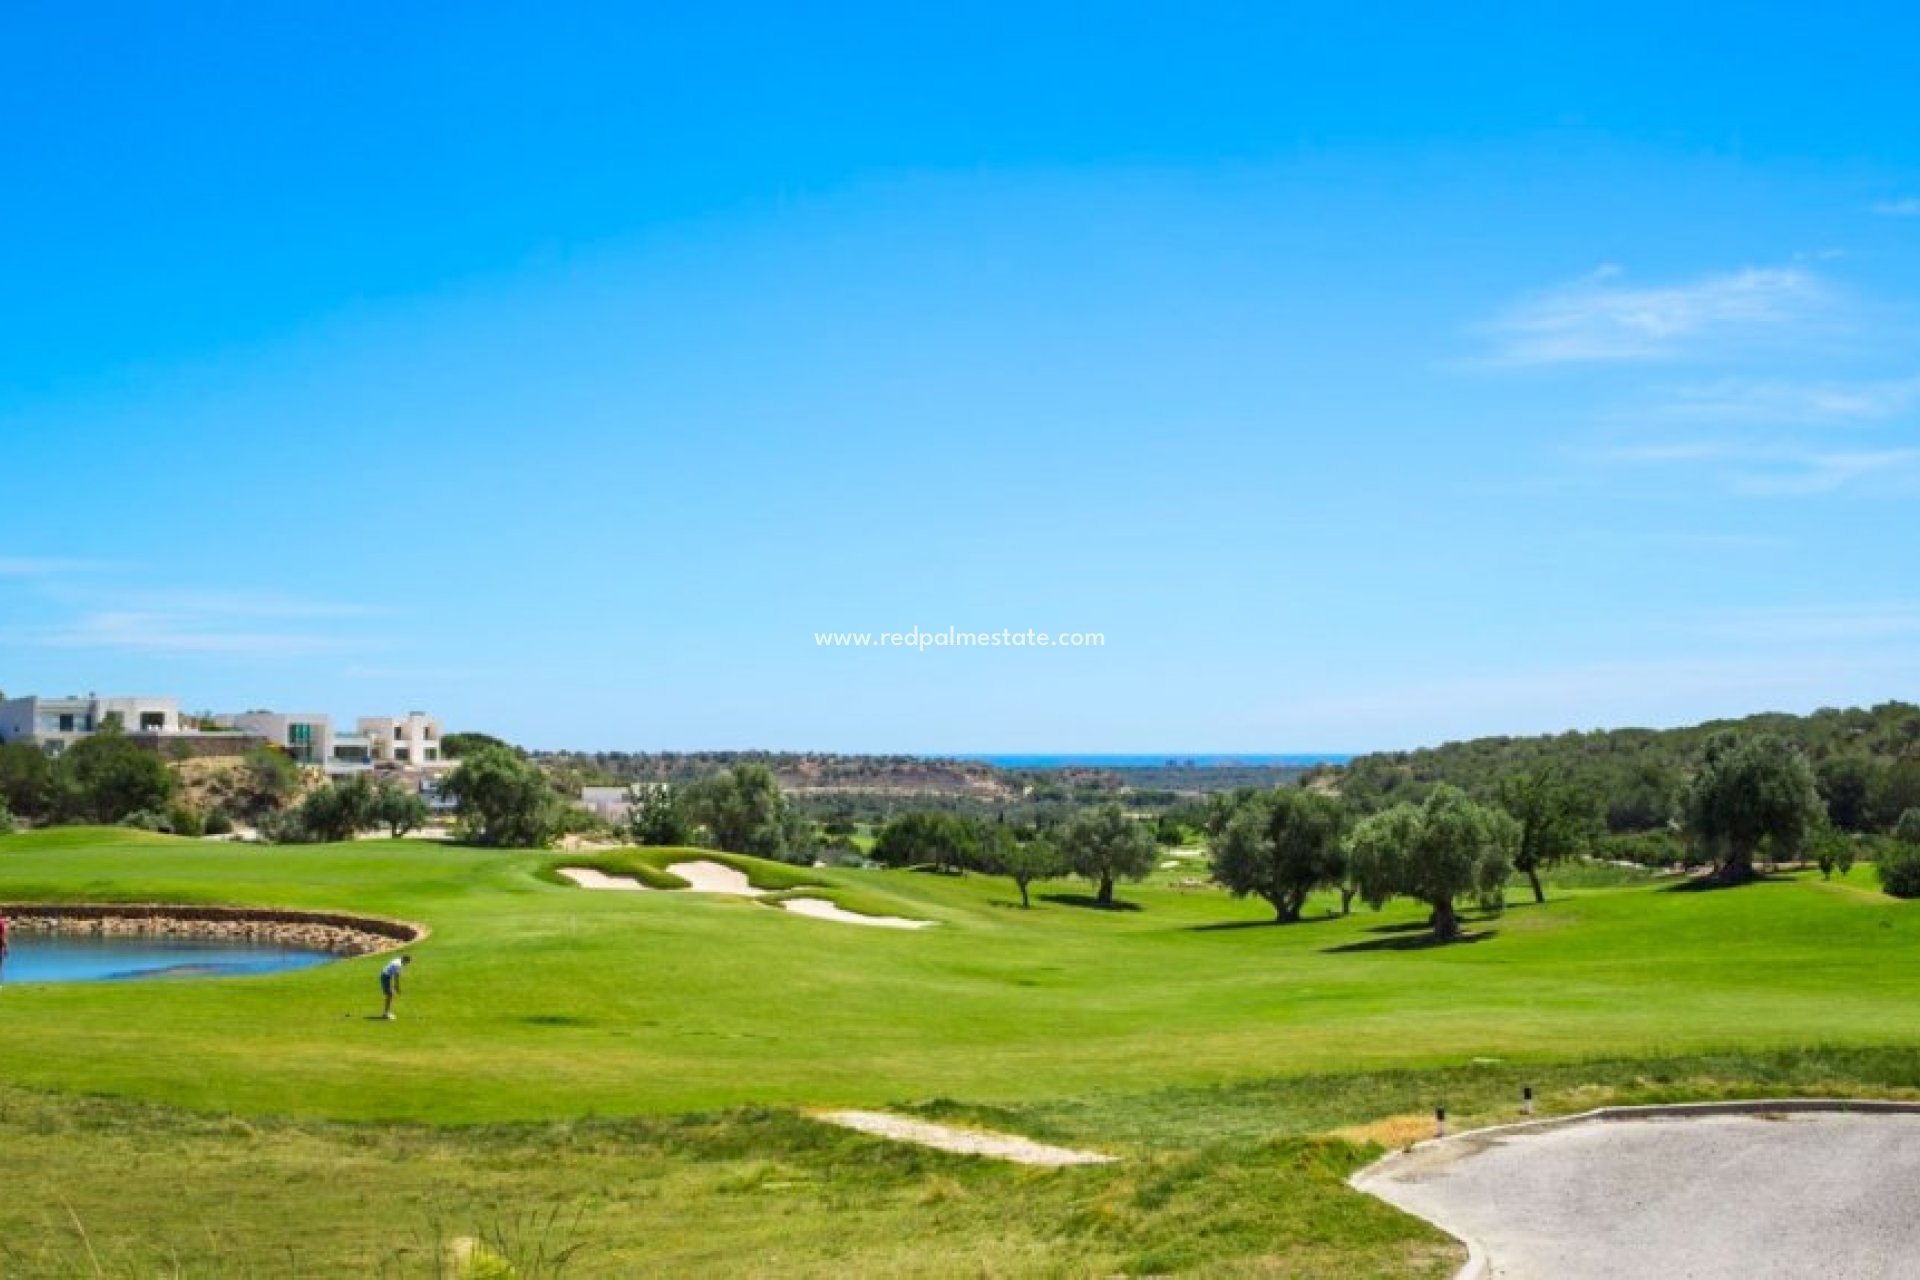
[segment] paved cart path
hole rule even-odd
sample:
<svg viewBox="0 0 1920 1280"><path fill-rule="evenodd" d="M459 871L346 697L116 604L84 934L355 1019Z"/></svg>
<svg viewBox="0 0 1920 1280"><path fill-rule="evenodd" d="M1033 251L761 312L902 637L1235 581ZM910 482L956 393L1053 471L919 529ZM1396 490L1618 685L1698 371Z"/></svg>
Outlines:
<svg viewBox="0 0 1920 1280"><path fill-rule="evenodd" d="M1477 1244L1499 1280L1612 1280L1624 1276L1669 1276L1700 1280L1892 1280L1917 1274L1920 1239L1920 1115L1812 1114L1595 1121L1435 1144L1389 1160L1357 1181L1362 1188Z"/></svg>

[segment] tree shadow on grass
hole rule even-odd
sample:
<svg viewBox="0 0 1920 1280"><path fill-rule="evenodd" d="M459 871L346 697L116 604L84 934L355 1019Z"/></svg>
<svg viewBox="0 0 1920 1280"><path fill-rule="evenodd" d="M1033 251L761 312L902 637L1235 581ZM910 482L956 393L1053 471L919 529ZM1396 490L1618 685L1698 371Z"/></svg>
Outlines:
<svg viewBox="0 0 1920 1280"><path fill-rule="evenodd" d="M1117 899L1110 903L1102 903L1095 896L1087 894L1077 894L1057 893L1036 895L1040 900L1065 906L1108 912L1136 912L1142 909L1140 904Z"/></svg>
<svg viewBox="0 0 1920 1280"><path fill-rule="evenodd" d="M1417 951L1478 943L1497 937L1497 930L1491 929L1465 933L1456 938L1443 940L1435 938L1425 926L1420 926L1420 932L1417 936L1409 934L1347 944L1323 949L1324 954L1365 953L1387 951Z"/></svg>
<svg viewBox="0 0 1920 1280"><path fill-rule="evenodd" d="M1742 888L1762 884L1791 882L1791 876L1779 873L1756 871L1750 877L1739 880L1724 880L1712 874L1690 877L1682 881L1666 886L1659 891L1667 893L1700 893Z"/></svg>
<svg viewBox="0 0 1920 1280"><path fill-rule="evenodd" d="M1258 920L1217 922L1187 926L1185 931L1204 932L1294 927L1335 922L1344 918L1336 914L1305 917L1290 922L1271 918Z"/></svg>

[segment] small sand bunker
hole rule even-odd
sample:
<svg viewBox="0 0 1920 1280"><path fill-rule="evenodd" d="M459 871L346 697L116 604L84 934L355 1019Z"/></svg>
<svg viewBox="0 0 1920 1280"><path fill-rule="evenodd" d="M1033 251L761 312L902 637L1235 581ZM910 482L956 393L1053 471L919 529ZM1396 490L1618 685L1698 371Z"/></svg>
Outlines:
<svg viewBox="0 0 1920 1280"><path fill-rule="evenodd" d="M725 864L704 860L673 863L667 868L668 872L686 881L692 891L750 897L763 897L766 891L753 887L745 874Z"/></svg>
<svg viewBox="0 0 1920 1280"><path fill-rule="evenodd" d="M849 1110L814 1113L815 1119L872 1135L954 1153L1000 1159L1027 1165L1062 1166L1111 1163L1116 1158L1101 1153L1050 1146L1020 1136L966 1129L877 1112Z"/></svg>
<svg viewBox="0 0 1920 1280"><path fill-rule="evenodd" d="M777 904L788 911L808 917L846 924L898 929L918 929L933 926L934 921L888 916L873 916L850 912L827 900L814 898L791 898Z"/></svg>
<svg viewBox="0 0 1920 1280"><path fill-rule="evenodd" d="M581 888L600 890L631 891L647 891L648 887L633 877L609 875L593 868L573 867L557 868L557 873Z"/></svg>

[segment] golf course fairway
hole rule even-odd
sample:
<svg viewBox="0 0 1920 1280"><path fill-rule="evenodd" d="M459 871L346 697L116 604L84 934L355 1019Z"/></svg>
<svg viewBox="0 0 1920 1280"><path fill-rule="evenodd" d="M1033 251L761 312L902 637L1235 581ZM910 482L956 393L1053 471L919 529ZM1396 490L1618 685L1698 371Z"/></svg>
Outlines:
<svg viewBox="0 0 1920 1280"><path fill-rule="evenodd" d="M1920 914L1875 890L1869 868L1828 883L1800 872L1731 891L1696 891L1662 880L1552 894L1469 924L1469 942L1429 948L1413 908L1339 916L1317 899L1303 924L1272 926L1265 904L1160 882L1121 888L1122 910L1093 910L1080 884L1038 885L1031 910L997 877L802 869L697 851L629 850L585 857L585 864L666 887L674 860L719 857L774 892L801 887L857 912L937 921L921 931L855 928L721 895L584 891L553 872L584 857L401 841L274 847L194 841L112 829L62 829L0 838L0 901L202 903L347 911L425 924L394 1023L378 1022L377 955L268 978L6 987L0 1000L0 1273L13 1274L436 1274L448 1264L501 1274L1079 1274L1447 1275L1459 1253L1435 1230L1348 1189L1342 1179L1445 1102L1460 1123L1507 1117L1524 1083L1548 1110L1658 1098L1819 1091L1907 1096L1920 1082L1913 1004L1920 977ZM908 1148L811 1122L806 1110L844 1105L909 1112L1107 1150L1116 1165L1044 1171Z"/></svg>

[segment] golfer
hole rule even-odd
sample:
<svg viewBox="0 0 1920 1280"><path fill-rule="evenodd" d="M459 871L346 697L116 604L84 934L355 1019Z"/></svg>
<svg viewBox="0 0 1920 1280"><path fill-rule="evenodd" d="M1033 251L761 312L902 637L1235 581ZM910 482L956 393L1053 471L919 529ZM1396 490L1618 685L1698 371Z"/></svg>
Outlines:
<svg viewBox="0 0 1920 1280"><path fill-rule="evenodd" d="M400 992L402 974L413 958L409 955L402 955L384 966L380 974L380 982L385 1001L382 1019L391 1020L395 1019L394 1006L395 1000Z"/></svg>

